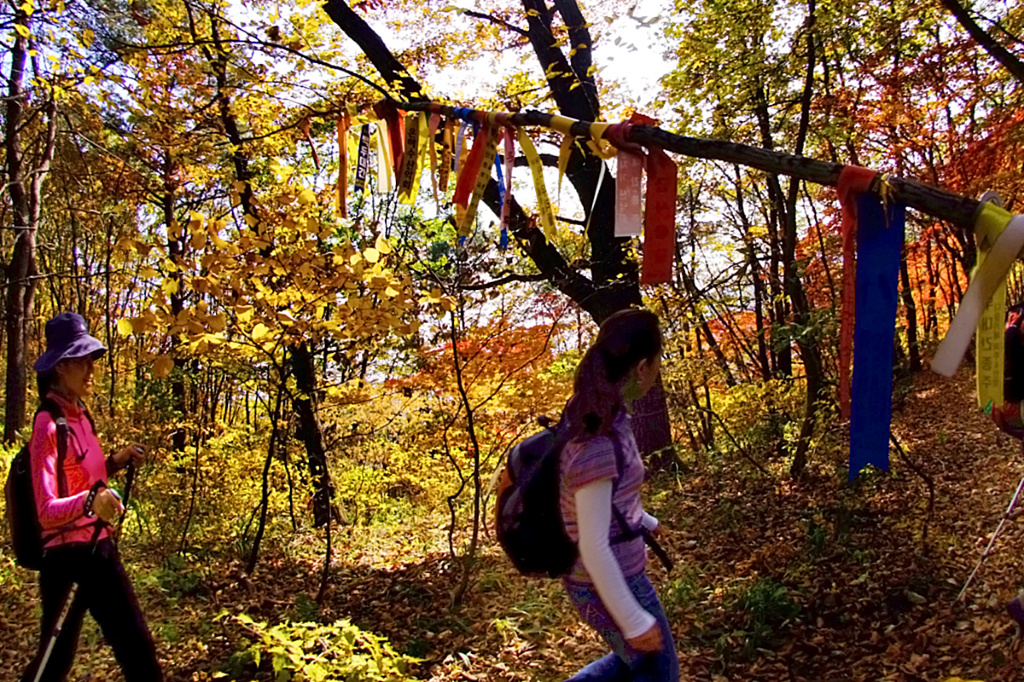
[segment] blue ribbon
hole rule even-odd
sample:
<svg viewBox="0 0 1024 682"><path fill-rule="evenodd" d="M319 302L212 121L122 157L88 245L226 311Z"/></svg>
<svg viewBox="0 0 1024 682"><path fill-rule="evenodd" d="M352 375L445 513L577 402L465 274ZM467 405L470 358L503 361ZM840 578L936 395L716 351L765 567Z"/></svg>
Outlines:
<svg viewBox="0 0 1024 682"><path fill-rule="evenodd" d="M505 184L503 176L502 163L503 157L500 155L495 155L495 164L497 177L497 181L499 200L499 215L504 204L505 194Z"/></svg>
<svg viewBox="0 0 1024 682"><path fill-rule="evenodd" d="M851 398L849 477L851 482L863 468L870 464L887 471L889 467L889 444L892 406L893 364L899 269L904 238L905 206L895 203L885 210L878 195L865 192L858 197L856 295L856 315L854 333L854 353Z"/></svg>

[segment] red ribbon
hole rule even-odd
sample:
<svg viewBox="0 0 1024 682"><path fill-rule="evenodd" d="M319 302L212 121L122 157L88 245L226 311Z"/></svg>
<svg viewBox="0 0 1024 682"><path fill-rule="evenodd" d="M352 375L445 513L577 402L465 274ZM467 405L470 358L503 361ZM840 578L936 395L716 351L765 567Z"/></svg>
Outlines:
<svg viewBox="0 0 1024 682"><path fill-rule="evenodd" d="M846 165L841 172L836 187L842 213L842 227L843 275L839 365L839 397L841 418L848 419L850 415L851 393L851 374L850 370L856 299L855 295L857 204L857 196L869 190L878 172L858 166Z"/></svg>
<svg viewBox="0 0 1024 682"><path fill-rule="evenodd" d="M482 162L486 145L487 132L486 127L482 127L474 138L473 145L465 163L460 168L453 199L454 204L464 207L468 206L471 193L476 183Z"/></svg>
<svg viewBox="0 0 1024 682"><path fill-rule="evenodd" d="M653 284L670 282L672 277L672 268L675 250L675 222L678 168L675 162L662 149L650 148L647 158L647 168L648 176L645 209L643 259L640 284Z"/></svg>
<svg viewBox="0 0 1024 682"><path fill-rule="evenodd" d="M373 105L373 110L379 118L385 119L387 126L391 149L393 165L396 179L398 178L404 156L403 149L404 149L405 129L404 118L394 104L387 100L380 100Z"/></svg>

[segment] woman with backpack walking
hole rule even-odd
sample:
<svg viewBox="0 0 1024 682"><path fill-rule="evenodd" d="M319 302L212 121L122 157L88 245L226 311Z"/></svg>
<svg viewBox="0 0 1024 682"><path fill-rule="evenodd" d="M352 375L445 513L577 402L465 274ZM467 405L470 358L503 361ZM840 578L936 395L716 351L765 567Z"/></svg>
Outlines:
<svg viewBox="0 0 1024 682"><path fill-rule="evenodd" d="M123 509L118 496L107 486L108 476L130 464L141 464L146 449L137 443L105 458L83 399L93 393L93 362L107 351L103 344L89 334L85 320L75 313L61 313L46 323L46 350L35 363L41 405L35 416L29 448L35 505L43 541L43 555L38 572L42 604L41 640L39 651L21 679L25 682L59 682L68 677L86 610L92 614L113 650L127 682L159 682L163 677L150 634L109 530ZM48 646L74 584L78 586L52 649Z"/></svg>
<svg viewBox="0 0 1024 682"><path fill-rule="evenodd" d="M567 682L626 681L677 682L680 669L668 620L645 571L647 556L641 529L657 534L658 522L643 510L639 493L645 472L631 427L630 406L650 390L658 377L663 341L656 315L647 310L631 309L612 314L600 327L599 335L577 368L572 399L568 400L563 417L569 428L571 439L562 450L560 466L560 506L567 534L577 543L579 557L563 584L583 620L599 632L613 651L582 669Z"/></svg>

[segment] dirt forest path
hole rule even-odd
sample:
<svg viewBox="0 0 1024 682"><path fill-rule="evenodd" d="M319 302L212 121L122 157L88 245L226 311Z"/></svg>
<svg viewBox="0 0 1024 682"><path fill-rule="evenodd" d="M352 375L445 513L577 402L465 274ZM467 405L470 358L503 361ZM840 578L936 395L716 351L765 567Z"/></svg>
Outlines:
<svg viewBox="0 0 1024 682"><path fill-rule="evenodd" d="M1019 443L999 433L973 403L972 381L965 370L952 381L924 371L897 390L893 427L908 458L935 483L935 506L922 541L929 497L926 483L893 451L891 475L868 469L853 488L845 483L845 448L814 452L812 471L801 481L761 474L738 458L724 463L705 458L676 478L659 477L649 482L646 505L663 523L678 564L670 576L652 562L650 572L672 621L684 678L712 682L764 680L936 682L956 678L1002 682L1024 679L1024 653L1012 646L1013 629L1003 607L1024 583L1024 518L1009 522L962 604L953 601L1001 517L1024 469ZM191 572L161 568L138 547L126 546L125 555L171 682L217 679L274 679L267 669L250 667L226 677L221 671L232 651L244 645L240 627L217 614L244 612L265 621L351 618L358 626L388 635L396 649L425 659L416 675L437 682L466 680L558 682L603 652L603 644L577 622L557 581L521 579L488 540L467 603L455 613L447 605L457 574L445 553L415 550L423 536L443 534L439 520L423 516L399 528L347 528L337 531L335 569L327 602L318 612L308 597L316 594L320 567L315 552L269 551L252 581L238 580L237 565L208 560ZM10 568L0 586L0 679L14 679L37 640L34 575ZM94 629L87 626L71 680L119 680L115 662ZM760 460L770 469L786 463Z"/></svg>

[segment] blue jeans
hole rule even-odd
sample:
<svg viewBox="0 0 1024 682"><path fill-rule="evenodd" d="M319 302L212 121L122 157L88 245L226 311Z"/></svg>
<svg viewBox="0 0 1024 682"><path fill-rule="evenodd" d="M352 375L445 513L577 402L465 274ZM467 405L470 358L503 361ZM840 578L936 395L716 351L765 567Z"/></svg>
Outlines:
<svg viewBox="0 0 1024 682"><path fill-rule="evenodd" d="M600 659L589 664L566 682L610 682L614 681L657 682L677 682L679 678L679 666L670 627L655 590L644 572L626 579L627 585L642 607L654 617L661 629L664 646L660 652L649 654L638 652L630 646L608 613L592 585L565 580L564 584L570 599L584 621L596 630L612 648L612 652Z"/></svg>

